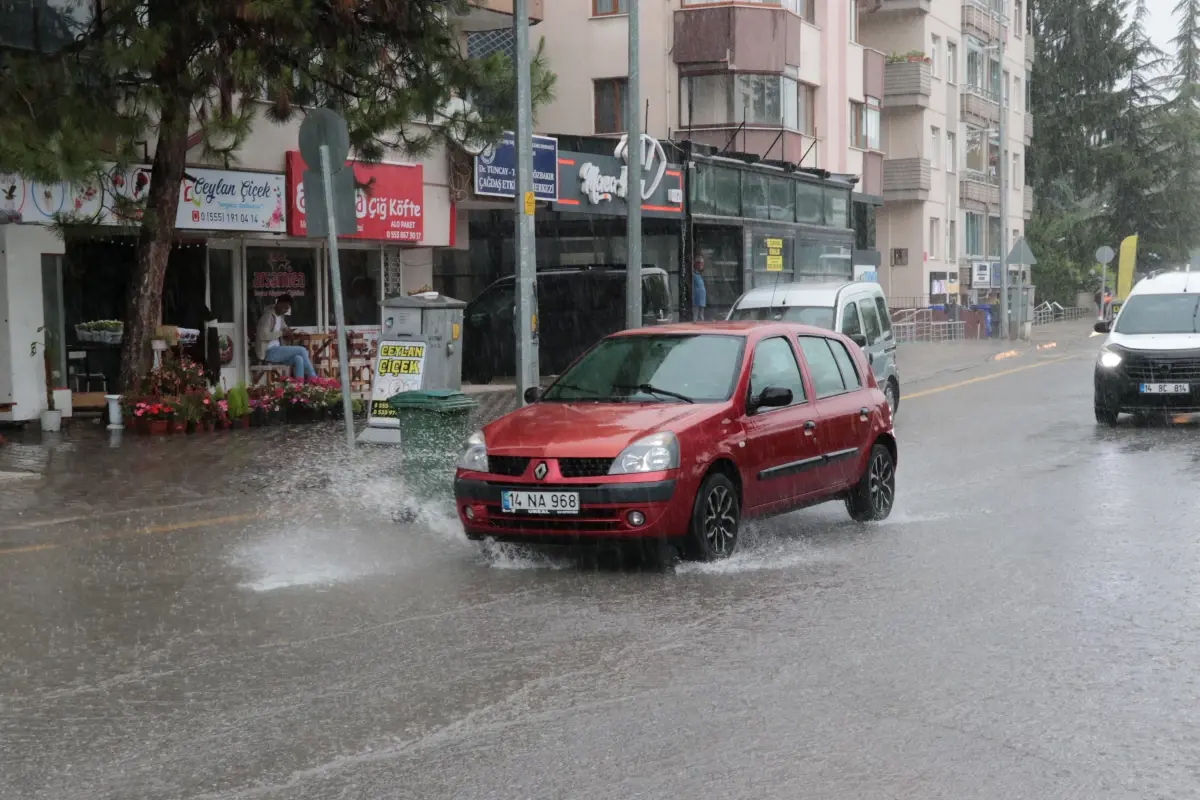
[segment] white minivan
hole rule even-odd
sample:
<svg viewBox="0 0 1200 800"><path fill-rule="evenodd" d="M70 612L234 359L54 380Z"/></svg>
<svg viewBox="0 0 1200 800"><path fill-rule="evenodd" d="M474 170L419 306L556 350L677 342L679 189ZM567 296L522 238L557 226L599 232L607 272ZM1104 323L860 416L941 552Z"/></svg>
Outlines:
<svg viewBox="0 0 1200 800"><path fill-rule="evenodd" d="M879 283L858 281L833 283L792 283L753 289L738 298L728 315L729 320L779 320L811 325L841 332L858 343L866 353L879 386L886 396L894 414L901 398L896 357L896 342L891 328L889 308Z"/></svg>

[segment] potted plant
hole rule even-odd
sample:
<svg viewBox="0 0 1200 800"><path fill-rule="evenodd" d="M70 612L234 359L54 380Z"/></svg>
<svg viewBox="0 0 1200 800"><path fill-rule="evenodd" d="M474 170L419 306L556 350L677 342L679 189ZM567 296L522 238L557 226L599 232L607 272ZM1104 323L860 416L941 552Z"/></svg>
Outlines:
<svg viewBox="0 0 1200 800"><path fill-rule="evenodd" d="M161 398L150 398L136 399L127 397L123 405L127 409L127 413L133 421L135 432L150 435L164 435L172 432L172 425L176 415L176 410L173 404Z"/></svg>
<svg viewBox="0 0 1200 800"><path fill-rule="evenodd" d="M45 378L47 406L40 414L41 427L43 431L54 432L61 430L63 411L55 408L53 391L54 387L52 363L49 340L49 331L46 326L42 326L37 329L37 333L42 334L42 339L33 341L31 345L30 355L32 359L37 356L39 345L41 346Z"/></svg>
<svg viewBox="0 0 1200 800"><path fill-rule="evenodd" d="M226 413L230 421L231 427L239 427L244 428L249 427L251 420L251 407L249 394L244 384L240 384L229 390L224 400Z"/></svg>

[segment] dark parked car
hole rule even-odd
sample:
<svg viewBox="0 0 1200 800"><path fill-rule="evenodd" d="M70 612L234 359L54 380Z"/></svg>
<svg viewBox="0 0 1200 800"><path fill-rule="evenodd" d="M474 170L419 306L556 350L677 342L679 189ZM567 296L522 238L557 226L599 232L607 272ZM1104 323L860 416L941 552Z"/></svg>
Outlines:
<svg viewBox="0 0 1200 800"><path fill-rule="evenodd" d="M537 285L540 369L543 374L558 374L593 344L608 335L624 328L626 275L624 266L560 267L538 270ZM465 311L463 378L475 383L487 383L497 376L515 375L515 277L509 276L494 282L469 304ZM642 268L643 325L654 325L672 321L668 274L660 268Z"/></svg>

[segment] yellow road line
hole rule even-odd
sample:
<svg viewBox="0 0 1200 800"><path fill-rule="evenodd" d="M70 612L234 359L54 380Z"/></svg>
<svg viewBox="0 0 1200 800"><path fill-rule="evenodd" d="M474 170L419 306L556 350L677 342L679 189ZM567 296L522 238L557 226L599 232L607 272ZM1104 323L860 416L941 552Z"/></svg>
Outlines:
<svg viewBox="0 0 1200 800"><path fill-rule="evenodd" d="M905 401L964 387L978 383L1017 373L1042 367L1048 365L1078 358L1080 356L1064 356L991 374L970 379L956 383L917 392L903 396Z"/></svg>
<svg viewBox="0 0 1200 800"><path fill-rule="evenodd" d="M68 546L135 536L156 535L213 526L231 524L256 520L266 516L266 511L184 521L111 532L57 543L49 543L0 549L0 556L59 549Z"/></svg>

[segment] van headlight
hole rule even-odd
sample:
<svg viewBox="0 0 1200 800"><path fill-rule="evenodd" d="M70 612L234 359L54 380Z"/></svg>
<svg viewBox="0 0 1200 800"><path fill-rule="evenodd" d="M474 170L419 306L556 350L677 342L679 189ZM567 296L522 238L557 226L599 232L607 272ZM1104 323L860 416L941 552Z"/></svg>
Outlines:
<svg viewBox="0 0 1200 800"><path fill-rule="evenodd" d="M615 475L665 471L678 468L680 460L678 443L674 434L667 432L652 435L639 440L626 447L614 461L608 474Z"/></svg>
<svg viewBox="0 0 1200 800"><path fill-rule="evenodd" d="M1122 361L1122 355L1111 347L1106 346L1101 349L1098 359L1098 364L1102 367L1110 369L1117 367Z"/></svg>
<svg viewBox="0 0 1200 800"><path fill-rule="evenodd" d="M489 471L487 449L483 431L479 430L472 434L465 443L457 465L461 469L485 473Z"/></svg>

